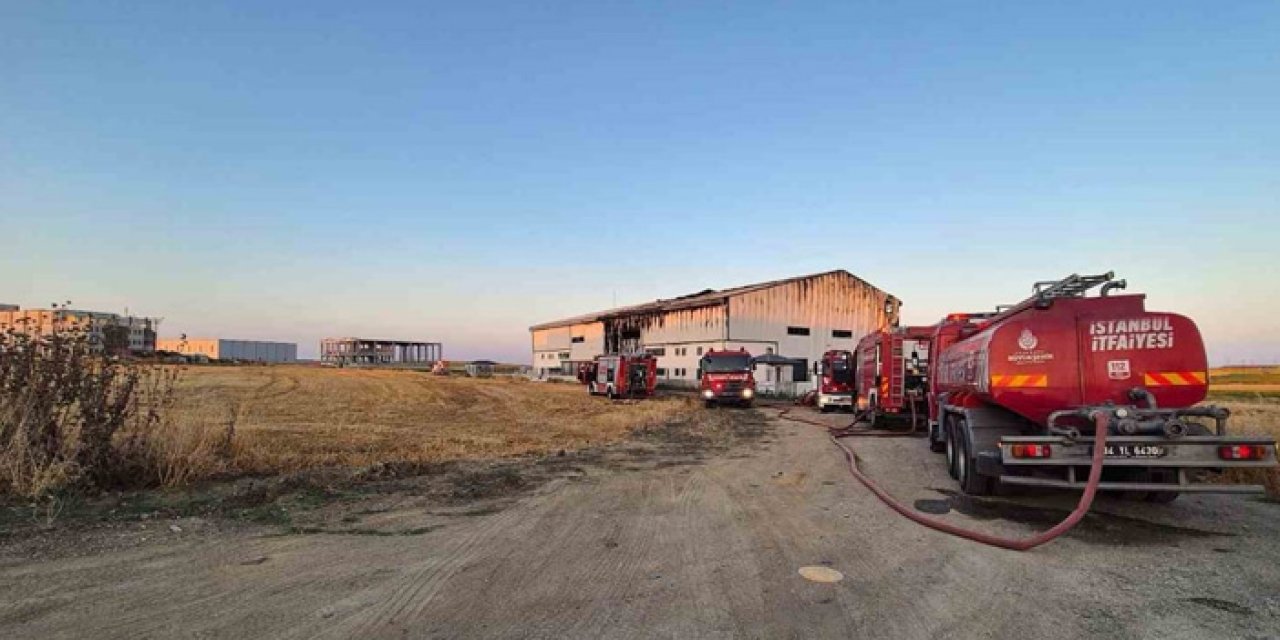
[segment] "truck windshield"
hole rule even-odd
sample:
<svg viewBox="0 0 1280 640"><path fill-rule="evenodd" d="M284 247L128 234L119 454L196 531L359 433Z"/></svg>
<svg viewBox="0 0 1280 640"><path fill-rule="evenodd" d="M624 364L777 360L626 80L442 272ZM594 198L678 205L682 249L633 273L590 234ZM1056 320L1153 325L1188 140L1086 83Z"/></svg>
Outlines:
<svg viewBox="0 0 1280 640"><path fill-rule="evenodd" d="M745 354L723 355L722 356L706 357L702 359L702 368L705 373L721 373L742 372L750 370L750 357Z"/></svg>
<svg viewBox="0 0 1280 640"><path fill-rule="evenodd" d="M838 358L831 361L831 376L833 380L844 383L852 382L853 376L853 372L849 362L846 359Z"/></svg>

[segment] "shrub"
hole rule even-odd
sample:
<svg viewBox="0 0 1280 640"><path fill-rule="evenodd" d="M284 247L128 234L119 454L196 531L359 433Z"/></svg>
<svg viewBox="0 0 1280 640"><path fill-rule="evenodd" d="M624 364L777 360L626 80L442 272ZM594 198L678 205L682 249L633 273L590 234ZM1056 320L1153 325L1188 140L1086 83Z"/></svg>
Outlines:
<svg viewBox="0 0 1280 640"><path fill-rule="evenodd" d="M234 419L175 425L171 418L179 369L103 356L82 330L55 331L47 335L32 335L14 328L0 334L0 493L40 499L68 490L180 484L197 475L212 473L228 456L234 431Z"/></svg>

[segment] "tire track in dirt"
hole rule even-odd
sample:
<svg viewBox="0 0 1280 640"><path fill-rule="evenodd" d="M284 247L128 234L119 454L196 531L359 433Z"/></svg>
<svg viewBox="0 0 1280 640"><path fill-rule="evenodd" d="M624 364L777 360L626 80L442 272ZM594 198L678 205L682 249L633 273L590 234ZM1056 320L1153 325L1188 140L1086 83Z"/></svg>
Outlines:
<svg viewBox="0 0 1280 640"><path fill-rule="evenodd" d="M394 628L403 626L429 605L441 587L467 563L474 560L479 550L512 525L525 517L527 509L517 506L495 515L479 518L459 537L457 528L444 547L438 549L438 555L417 562L407 576L391 589L392 593L381 598L382 604L374 606L342 624L333 627L326 637L366 637Z"/></svg>

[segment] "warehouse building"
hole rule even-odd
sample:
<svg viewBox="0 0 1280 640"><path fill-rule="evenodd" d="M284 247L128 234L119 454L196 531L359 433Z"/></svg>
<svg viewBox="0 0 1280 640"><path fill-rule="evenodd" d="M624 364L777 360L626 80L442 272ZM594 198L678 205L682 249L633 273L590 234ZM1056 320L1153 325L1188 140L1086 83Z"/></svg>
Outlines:
<svg viewBox="0 0 1280 640"><path fill-rule="evenodd" d="M192 356L202 356L212 360L244 361L270 363L291 363L297 361L297 343L291 343L212 338L168 338L157 341L157 350Z"/></svg>
<svg viewBox="0 0 1280 640"><path fill-rule="evenodd" d="M811 366L827 349L853 349L861 337L876 330L897 325L901 301L842 269L828 272L721 290L708 290L684 296L543 323L530 328L534 374L542 378L573 376L578 365L601 354L647 352L657 357L659 382L675 386L696 386L699 357L707 350L744 348L754 356L770 356L769 364L759 367L756 378L765 385L782 382L789 393L800 393L812 387ZM791 380L779 381L771 378L784 370Z"/></svg>

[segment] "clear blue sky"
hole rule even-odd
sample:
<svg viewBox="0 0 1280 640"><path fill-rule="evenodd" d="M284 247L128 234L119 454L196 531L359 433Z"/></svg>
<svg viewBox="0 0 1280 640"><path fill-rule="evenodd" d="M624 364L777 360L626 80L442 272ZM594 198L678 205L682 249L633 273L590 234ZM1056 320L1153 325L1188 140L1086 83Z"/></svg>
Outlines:
<svg viewBox="0 0 1280 640"><path fill-rule="evenodd" d="M163 333L298 341L309 356L323 335L363 334L442 340L451 356L528 360L527 325L608 306L836 268L848 269L905 300L906 321L924 324L951 310L981 308L1023 297L1033 279L1113 268L1158 309L1183 312L1201 323L1214 361L1280 362L1280 287L1275 265L1280 237L1280 2L1023 2L643 3L83 2L0 0L0 301L33 306L68 298L80 306L164 316Z"/></svg>

